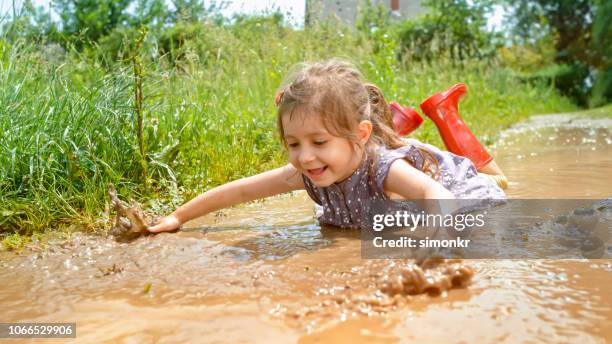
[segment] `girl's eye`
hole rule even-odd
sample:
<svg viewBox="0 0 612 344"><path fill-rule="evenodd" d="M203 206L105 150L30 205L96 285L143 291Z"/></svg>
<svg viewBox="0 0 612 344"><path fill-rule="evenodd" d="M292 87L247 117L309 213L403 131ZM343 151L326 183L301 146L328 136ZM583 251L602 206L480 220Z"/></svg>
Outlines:
<svg viewBox="0 0 612 344"><path fill-rule="evenodd" d="M288 147L293 148L299 147L297 146L300 144L296 143L290 143L289 142Z"/></svg>
<svg viewBox="0 0 612 344"><path fill-rule="evenodd" d="M326 143L328 141L315 141L314 144L317 145L322 145Z"/></svg>

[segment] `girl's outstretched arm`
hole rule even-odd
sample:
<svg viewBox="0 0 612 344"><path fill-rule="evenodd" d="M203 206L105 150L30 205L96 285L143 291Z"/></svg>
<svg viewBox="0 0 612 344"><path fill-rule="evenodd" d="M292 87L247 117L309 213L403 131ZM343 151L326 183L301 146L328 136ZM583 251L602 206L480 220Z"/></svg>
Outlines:
<svg viewBox="0 0 612 344"><path fill-rule="evenodd" d="M214 188L196 197L178 208L171 214L163 218L154 226L147 228L151 232L156 232L171 231L177 229L186 222L211 212L238 204L304 188L303 181L299 172L290 164L253 176L240 179Z"/></svg>

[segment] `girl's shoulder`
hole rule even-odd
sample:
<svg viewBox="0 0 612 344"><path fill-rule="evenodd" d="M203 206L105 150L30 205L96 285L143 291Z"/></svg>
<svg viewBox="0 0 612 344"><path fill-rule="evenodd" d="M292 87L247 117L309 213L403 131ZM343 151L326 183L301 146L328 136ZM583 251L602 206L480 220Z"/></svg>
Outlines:
<svg viewBox="0 0 612 344"><path fill-rule="evenodd" d="M387 175L392 164L399 159L404 159L414 167L421 170L425 163L425 161L428 157L424 153L423 147L421 147L423 144L416 140L412 139L404 139L405 145L397 148L390 148L382 146L377 147L377 154L374 161L374 167L375 165L377 183L383 184L382 183Z"/></svg>

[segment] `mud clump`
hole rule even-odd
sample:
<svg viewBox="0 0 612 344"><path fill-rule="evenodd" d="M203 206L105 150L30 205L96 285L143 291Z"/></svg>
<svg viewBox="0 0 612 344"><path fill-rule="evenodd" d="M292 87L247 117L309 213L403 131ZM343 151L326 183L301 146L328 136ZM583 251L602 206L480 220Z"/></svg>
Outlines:
<svg viewBox="0 0 612 344"><path fill-rule="evenodd" d="M420 294L439 295L454 288L464 288L471 282L474 272L472 268L459 259L430 258L425 260L419 264L411 260L384 260L370 261L361 266L354 267L349 271L331 273L324 277L327 282L325 287L317 289L314 296L320 300L316 304L291 310L289 306L271 310L270 314L279 316L283 315L291 322L298 327L303 324L318 325L333 320L345 321L348 317L369 316L379 316L403 308L410 302L412 297Z"/></svg>
<svg viewBox="0 0 612 344"><path fill-rule="evenodd" d="M114 236L117 241L131 241L141 236L150 234L147 229L147 228L154 223L148 224L145 221L145 216L138 203L132 200L129 205L118 198L116 190L112 184L109 184L108 189L109 197L112 205L116 213L114 224L109 233Z"/></svg>
<svg viewBox="0 0 612 344"><path fill-rule="evenodd" d="M426 260L420 265L407 263L391 265L385 269L384 275L378 284L381 291L386 294L391 296L400 295L413 295L425 293L436 295L455 287L463 287L467 285L473 276L473 270L469 266L462 264L462 260L448 260L435 258Z"/></svg>

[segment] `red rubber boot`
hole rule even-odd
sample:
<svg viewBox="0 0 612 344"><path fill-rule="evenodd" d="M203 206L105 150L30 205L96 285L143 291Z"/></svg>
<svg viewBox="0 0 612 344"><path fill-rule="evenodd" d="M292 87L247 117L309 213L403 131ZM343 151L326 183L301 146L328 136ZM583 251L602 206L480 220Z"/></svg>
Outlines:
<svg viewBox="0 0 612 344"><path fill-rule="evenodd" d="M423 122L423 118L412 108L408 107L405 108L395 102L390 102L390 109L392 113L393 119L393 128L396 133L401 136L407 135L418 128L421 124Z"/></svg>
<svg viewBox="0 0 612 344"><path fill-rule="evenodd" d="M492 156L488 153L462 120L458 112L458 102L467 92L467 86L461 83L454 85L444 92L434 94L421 103L420 106L426 116L433 120L438 129L447 148L452 153L469 158L474 164L478 171L479 170L493 160Z"/></svg>

